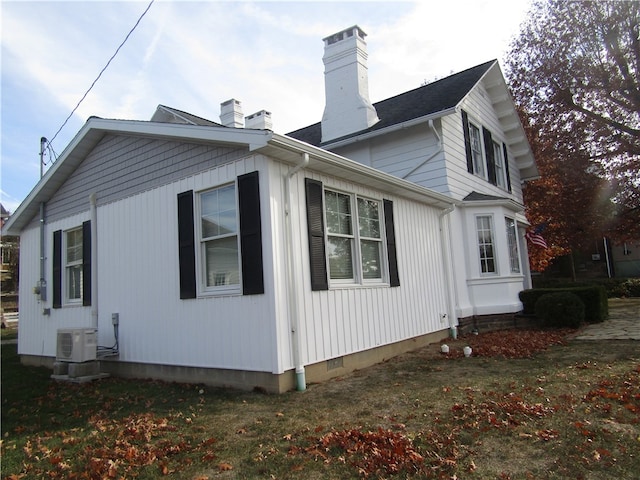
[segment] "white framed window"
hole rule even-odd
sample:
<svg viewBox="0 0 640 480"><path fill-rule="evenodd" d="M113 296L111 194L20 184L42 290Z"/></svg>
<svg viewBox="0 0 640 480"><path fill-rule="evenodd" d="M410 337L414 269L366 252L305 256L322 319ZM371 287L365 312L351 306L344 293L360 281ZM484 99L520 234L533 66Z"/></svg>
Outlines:
<svg viewBox="0 0 640 480"><path fill-rule="evenodd" d="M199 218L200 266L203 290L210 292L224 292L232 290L238 290L240 286L240 264L236 191L236 184L229 184L199 193Z"/></svg>
<svg viewBox="0 0 640 480"><path fill-rule="evenodd" d="M505 159L504 161L503 151L501 147L497 142L493 141L493 152L495 168L496 180L496 185L502 188L507 189Z"/></svg>
<svg viewBox="0 0 640 480"><path fill-rule="evenodd" d="M497 273L495 254L493 228L493 216L477 216L476 221L477 239L480 264L480 270L481 274L493 274Z"/></svg>
<svg viewBox="0 0 640 480"><path fill-rule="evenodd" d="M68 303L78 303L82 302L83 296L83 231L81 227L76 229L69 230L64 233L64 252L65 286L64 290L65 294L65 298Z"/></svg>
<svg viewBox="0 0 640 480"><path fill-rule="evenodd" d="M383 243L381 214L382 210L380 201L331 190L324 190L327 247L328 271L331 282L335 284L346 283L379 283L383 281Z"/></svg>
<svg viewBox="0 0 640 480"><path fill-rule="evenodd" d="M518 245L516 227L516 223L514 219L505 216L506 230L507 240L509 256L510 273L521 273Z"/></svg>
<svg viewBox="0 0 640 480"><path fill-rule="evenodd" d="M469 138L471 147L471 151L473 168L473 174L486 178L485 161L482 145L482 139L479 127L470 122L469 125Z"/></svg>

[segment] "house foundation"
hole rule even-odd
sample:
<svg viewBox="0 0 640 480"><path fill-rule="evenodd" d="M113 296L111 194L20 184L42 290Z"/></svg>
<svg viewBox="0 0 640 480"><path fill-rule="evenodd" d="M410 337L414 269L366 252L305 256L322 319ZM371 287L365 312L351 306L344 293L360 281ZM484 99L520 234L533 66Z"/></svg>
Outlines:
<svg viewBox="0 0 640 480"><path fill-rule="evenodd" d="M475 315L459 319L458 334L463 335L475 332L486 332L509 329L513 329L536 328L540 327L540 321L533 315L524 315L520 313L507 313L503 314L483 315Z"/></svg>
<svg viewBox="0 0 640 480"><path fill-rule="evenodd" d="M203 384L216 387L233 388L243 390L254 390L269 393L283 393L296 388L295 368L280 374L273 374L269 372L250 371L141 363L119 361L115 359L104 359L99 361L99 371L101 375L107 374L115 377L137 379L151 379L172 382ZM312 364L305 367L306 380L308 384L323 382L384 361L399 355L439 341L448 337L449 333L447 329L394 343ZM52 357L21 355L21 362L26 365L51 367L58 374L64 374L54 369L59 367Z"/></svg>

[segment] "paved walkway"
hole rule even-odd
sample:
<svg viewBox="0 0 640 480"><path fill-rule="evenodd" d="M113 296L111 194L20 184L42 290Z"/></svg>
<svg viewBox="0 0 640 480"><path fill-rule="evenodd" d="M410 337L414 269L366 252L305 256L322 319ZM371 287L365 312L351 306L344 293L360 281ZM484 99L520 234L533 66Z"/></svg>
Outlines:
<svg viewBox="0 0 640 480"><path fill-rule="evenodd" d="M609 299L609 319L604 322L596 324L590 324L582 328L573 339L580 340L640 340L640 298L630 298L628 299Z"/></svg>

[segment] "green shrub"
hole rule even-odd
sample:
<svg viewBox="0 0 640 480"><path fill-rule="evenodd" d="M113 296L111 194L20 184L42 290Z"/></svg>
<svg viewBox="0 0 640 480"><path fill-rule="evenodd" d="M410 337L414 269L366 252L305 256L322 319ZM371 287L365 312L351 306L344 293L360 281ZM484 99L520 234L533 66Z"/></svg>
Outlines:
<svg viewBox="0 0 640 480"><path fill-rule="evenodd" d="M544 327L577 328L583 323L585 316L585 305L577 295L567 292L556 292L542 295L535 303L535 315L541 320Z"/></svg>
<svg viewBox="0 0 640 480"><path fill-rule="evenodd" d="M579 297L585 306L585 321L588 323L597 323L602 322L608 318L608 303L606 291L604 287L596 285L590 286L573 287L557 288L545 288L524 290L519 293L519 297L523 305L523 313L531 315L535 314L535 304L541 296L551 293L567 292L572 293Z"/></svg>

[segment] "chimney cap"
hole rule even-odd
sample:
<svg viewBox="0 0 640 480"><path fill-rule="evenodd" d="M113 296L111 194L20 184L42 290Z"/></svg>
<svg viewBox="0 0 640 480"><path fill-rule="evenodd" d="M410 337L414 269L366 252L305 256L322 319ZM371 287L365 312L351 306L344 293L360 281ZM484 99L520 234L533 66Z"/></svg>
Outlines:
<svg viewBox="0 0 640 480"><path fill-rule="evenodd" d="M353 37L355 34L363 40L367 35L357 24L352 26L334 34L324 38L323 40L326 46L331 45L347 38Z"/></svg>

